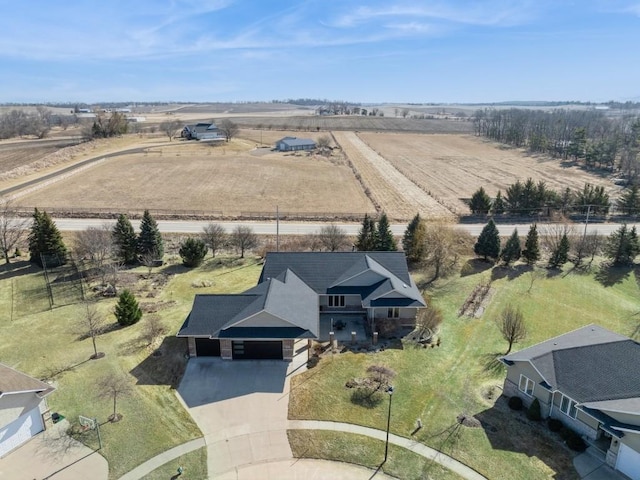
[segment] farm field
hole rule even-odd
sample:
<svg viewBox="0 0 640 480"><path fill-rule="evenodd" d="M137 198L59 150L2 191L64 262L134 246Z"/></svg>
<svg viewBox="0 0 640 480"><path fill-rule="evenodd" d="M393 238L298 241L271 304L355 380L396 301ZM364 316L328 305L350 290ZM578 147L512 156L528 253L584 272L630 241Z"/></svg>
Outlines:
<svg viewBox="0 0 640 480"><path fill-rule="evenodd" d="M63 148L75 145L79 143L78 139L67 138L69 139L57 139L35 140L26 142L24 141L0 141L0 174L10 171L25 164L38 160Z"/></svg>
<svg viewBox="0 0 640 480"><path fill-rule="evenodd" d="M613 197L618 190L609 179L588 172L576 166L563 166L558 159L529 155L523 150L503 147L470 135L428 135L360 132L358 137L406 176L455 213L468 213L468 207L461 199L470 197L481 186L493 197L499 189L504 193L506 188L518 180L525 180L530 176L535 182L544 181L549 188L559 191L567 188L580 189L587 183L603 186Z"/></svg>
<svg viewBox="0 0 640 480"><path fill-rule="evenodd" d="M175 141L170 144L150 149L146 152L110 158L83 171L22 196L15 201L21 206L34 207L112 208L124 212L143 209L222 212L226 216L237 216L244 212L259 213L274 212L277 205L281 212L353 214L360 217L375 210L358 183L349 167L338 158L328 159L319 155L287 154L252 148L254 144L241 139L215 147L206 144Z"/></svg>

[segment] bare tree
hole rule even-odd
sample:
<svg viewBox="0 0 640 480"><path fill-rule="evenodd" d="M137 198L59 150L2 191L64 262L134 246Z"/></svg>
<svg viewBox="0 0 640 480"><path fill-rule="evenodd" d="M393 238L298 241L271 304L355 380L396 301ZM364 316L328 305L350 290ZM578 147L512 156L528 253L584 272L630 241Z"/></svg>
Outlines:
<svg viewBox="0 0 640 480"><path fill-rule="evenodd" d="M510 344L505 355L509 354L514 344L526 338L527 334L526 323L525 325L524 317L521 311L509 305L505 308L501 314L499 322L499 326L504 339Z"/></svg>
<svg viewBox="0 0 640 480"><path fill-rule="evenodd" d="M91 265L97 272L100 275L103 285L106 280L107 270L106 265L108 261L112 256L114 249L114 245L112 231L112 227L106 223L99 227L89 227L86 229L75 233L74 248L76 255L80 258L84 258L88 259Z"/></svg>
<svg viewBox="0 0 640 480"><path fill-rule="evenodd" d="M227 142L231 140L233 137L237 136L239 132L239 126L232 121L228 119L223 119L218 123L218 127L221 132L225 135Z"/></svg>
<svg viewBox="0 0 640 480"><path fill-rule="evenodd" d="M317 144L317 148L321 150L327 150L330 148L331 144L331 139L329 135L322 135L324 136L319 137L316 143Z"/></svg>
<svg viewBox="0 0 640 480"><path fill-rule="evenodd" d="M122 418L121 414L117 413L117 402L118 398L122 398L131 394L133 390L131 383L128 378L123 375L112 372L98 381L97 386L98 387L97 392L100 398L108 399L113 401L113 414L108 417L109 421L116 422Z"/></svg>
<svg viewBox="0 0 640 480"><path fill-rule="evenodd" d="M96 338L105 331L105 317L99 313L95 305L85 302L85 310L78 323L79 328L83 331L86 336L91 338L93 346L94 354L89 358L96 359L104 357L104 353L98 352L96 344Z"/></svg>
<svg viewBox="0 0 640 480"><path fill-rule="evenodd" d="M406 118L409 114L409 110L407 108L403 108L405 109L402 109L401 114L403 118Z"/></svg>
<svg viewBox="0 0 640 480"><path fill-rule="evenodd" d="M170 120L160 123L160 130L167 135L170 141L177 135L178 131L182 124L179 120Z"/></svg>
<svg viewBox="0 0 640 480"><path fill-rule="evenodd" d="M140 255L140 263L146 267L147 267L147 278L150 278L152 271L153 267L158 266L158 261L156 252L148 252Z"/></svg>
<svg viewBox="0 0 640 480"><path fill-rule="evenodd" d="M575 231L573 227L568 224L551 224L541 227L541 245L545 250L547 255L551 255L553 252L557 251L565 234L568 238L575 237Z"/></svg>
<svg viewBox="0 0 640 480"><path fill-rule="evenodd" d="M258 246L258 238L251 227L242 225L237 225L234 229L230 237L230 244L240 251L240 257L244 258L245 251L252 249Z"/></svg>
<svg viewBox="0 0 640 480"><path fill-rule="evenodd" d="M420 337L422 337L426 334L433 334L437 329L443 320L443 314L441 310L431 305L426 308L420 310L416 318L416 330Z"/></svg>
<svg viewBox="0 0 640 480"><path fill-rule="evenodd" d="M448 274L457 264L462 255L468 254L472 250L473 240L468 233L459 231L449 224L438 224L426 223L424 231L424 250L423 265L433 272L430 282L432 282L444 275Z"/></svg>
<svg viewBox="0 0 640 480"><path fill-rule="evenodd" d="M30 222L30 218L22 218L16 217L16 212L11 200L3 198L0 201L0 247L6 263L10 263L10 255L21 241L25 238L28 232Z"/></svg>
<svg viewBox="0 0 640 480"><path fill-rule="evenodd" d="M223 226L219 224L213 223L208 223L203 229L203 233L202 235L204 240L207 245L211 250L213 258L215 256L217 251L219 251L224 248L227 242L228 236Z"/></svg>
<svg viewBox="0 0 640 480"><path fill-rule="evenodd" d="M166 329L162 323L160 316L156 314L152 314L147 316L143 326L142 337L147 345L152 345L156 339L166 333Z"/></svg>
<svg viewBox="0 0 640 480"><path fill-rule="evenodd" d="M544 278L547 274L542 270L533 266L529 273L530 277L530 284L527 293L530 293L533 287L536 280Z"/></svg>
<svg viewBox="0 0 640 480"><path fill-rule="evenodd" d="M322 227L317 235L317 237L322 249L332 252L342 250L350 245L346 232L341 228L333 223Z"/></svg>
<svg viewBox="0 0 640 480"><path fill-rule="evenodd" d="M392 369L383 365L371 365L366 370L368 375L369 385L372 394L378 391L387 391L391 385L391 382L396 375L396 372Z"/></svg>
<svg viewBox="0 0 640 480"><path fill-rule="evenodd" d="M580 235L573 239L571 243L573 246L572 257L572 261L576 267L580 266L585 258L590 257L590 262L593 262L595 256L600 253L604 244L605 238L599 235L597 231L586 234Z"/></svg>

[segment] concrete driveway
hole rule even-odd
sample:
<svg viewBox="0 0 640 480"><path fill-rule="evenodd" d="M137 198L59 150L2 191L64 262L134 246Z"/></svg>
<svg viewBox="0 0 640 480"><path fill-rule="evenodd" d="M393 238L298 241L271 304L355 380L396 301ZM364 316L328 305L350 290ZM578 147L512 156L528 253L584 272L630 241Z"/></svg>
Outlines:
<svg viewBox="0 0 640 480"><path fill-rule="evenodd" d="M305 370L307 357L306 341L296 342L296 353L291 363L278 360L256 360L226 361L213 357L191 358L178 390L179 396L202 431L208 451L208 478L240 479L259 478L287 479L342 478L358 479L371 478L372 470L349 466L339 462L331 462L294 459L286 436L290 378L294 375ZM389 478L379 472L375 478Z"/></svg>
<svg viewBox="0 0 640 480"><path fill-rule="evenodd" d="M63 420L37 436L0 460L0 479L23 480L43 479L60 480L84 480L88 479L103 480L108 479L108 464L105 458L82 444L70 438L65 433L69 426L67 421Z"/></svg>

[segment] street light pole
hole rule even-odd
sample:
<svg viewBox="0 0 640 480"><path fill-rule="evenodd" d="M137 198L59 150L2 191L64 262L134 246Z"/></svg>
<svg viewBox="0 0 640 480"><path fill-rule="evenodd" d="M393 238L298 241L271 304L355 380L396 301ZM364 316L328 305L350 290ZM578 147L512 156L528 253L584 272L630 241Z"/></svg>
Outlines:
<svg viewBox="0 0 640 480"><path fill-rule="evenodd" d="M387 422L386 438L385 447L385 453L383 463L385 463L387 459L388 455L389 435L390 426L391 410L392 397L394 392L393 386L389 386L386 391L389 395L388 417Z"/></svg>

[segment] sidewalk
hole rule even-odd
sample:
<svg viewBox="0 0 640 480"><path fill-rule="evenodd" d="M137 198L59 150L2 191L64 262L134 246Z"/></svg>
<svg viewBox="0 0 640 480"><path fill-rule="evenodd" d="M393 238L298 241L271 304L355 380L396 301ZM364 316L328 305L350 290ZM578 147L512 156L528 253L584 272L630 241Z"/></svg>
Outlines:
<svg viewBox="0 0 640 480"><path fill-rule="evenodd" d="M190 452L206 446L205 443L204 438L199 438L180 445L164 452L154 457L135 468L118 479L121 480L137 480L143 477L159 467L181 456Z"/></svg>

